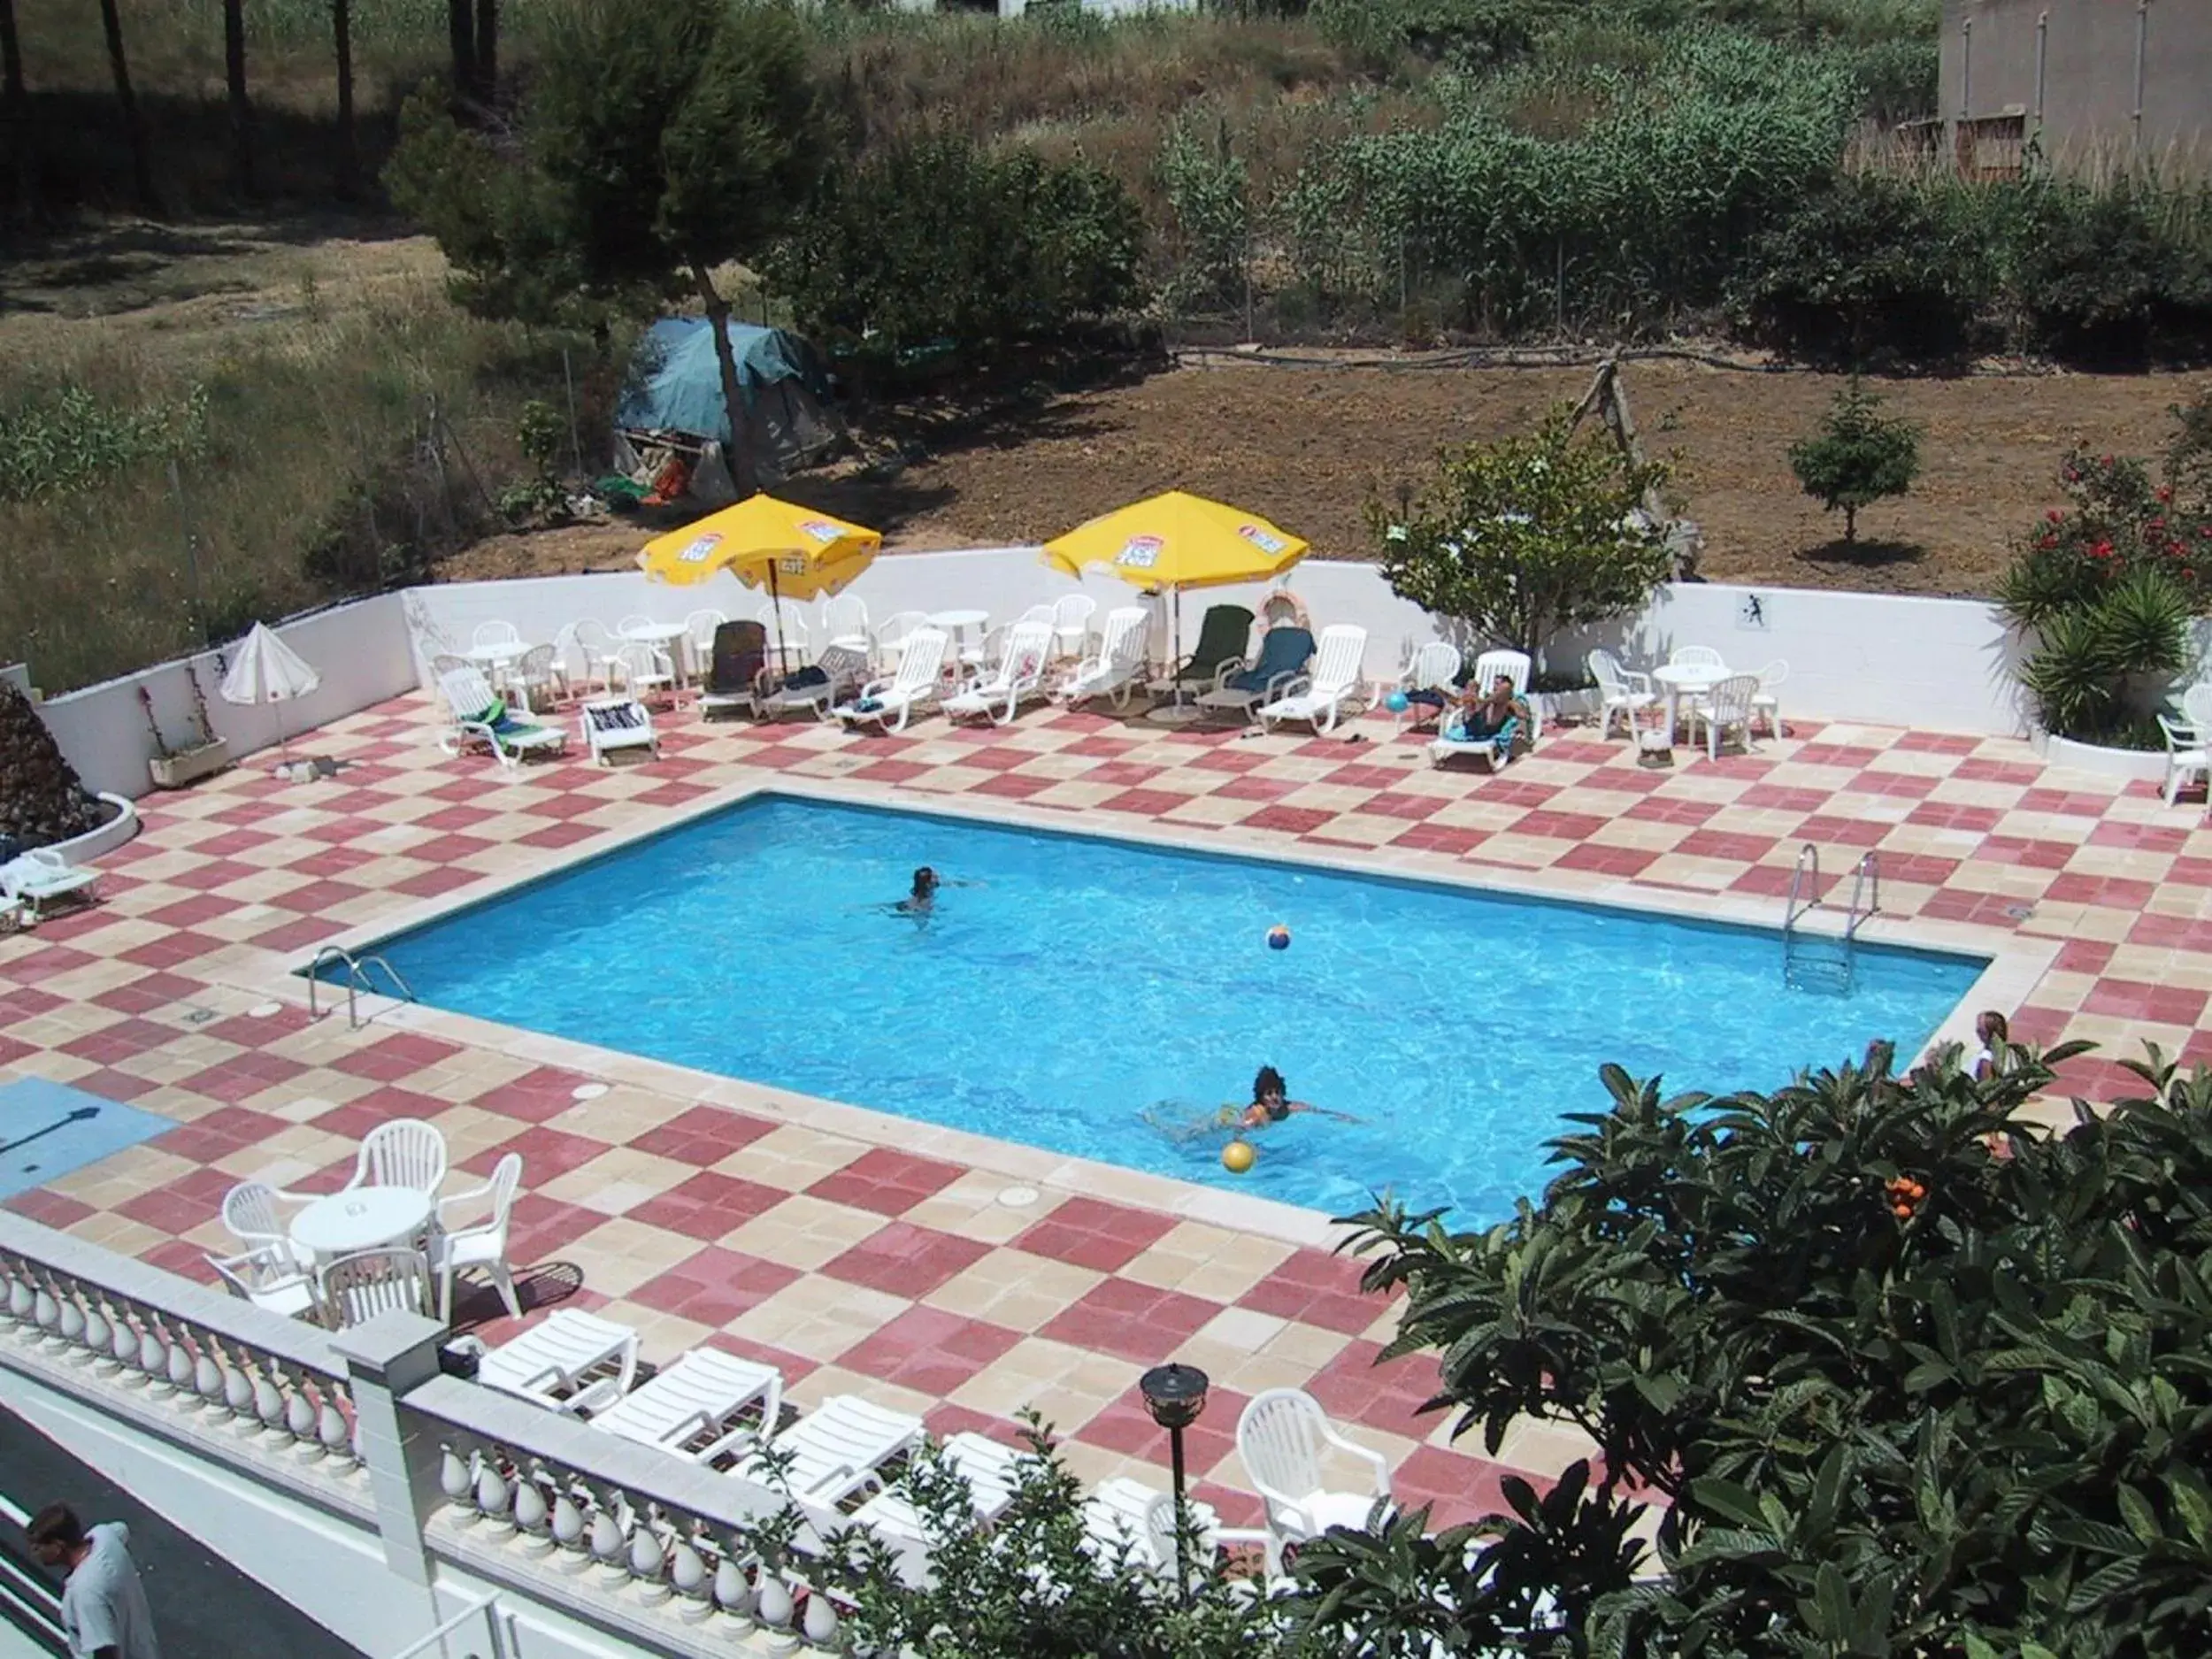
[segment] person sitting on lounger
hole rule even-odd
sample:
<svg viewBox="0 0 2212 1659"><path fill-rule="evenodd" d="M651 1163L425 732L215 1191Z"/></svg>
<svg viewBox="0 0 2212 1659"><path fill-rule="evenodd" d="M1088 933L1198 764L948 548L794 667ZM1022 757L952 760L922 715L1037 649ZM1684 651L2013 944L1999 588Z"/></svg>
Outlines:
<svg viewBox="0 0 2212 1659"><path fill-rule="evenodd" d="M1348 1114L1316 1107L1307 1102L1288 1099L1286 1083L1279 1071L1271 1065L1263 1065L1256 1075L1252 1087L1253 1101L1236 1119L1239 1128L1254 1129L1285 1121L1292 1113L1313 1113L1348 1122L1360 1121Z"/></svg>
<svg viewBox="0 0 2212 1659"><path fill-rule="evenodd" d="M1516 694L1510 677L1502 674L1496 676L1486 697L1469 686L1455 716L1445 723L1442 735L1447 741L1474 744L1490 741L1502 755L1509 750L1529 714L1525 703Z"/></svg>

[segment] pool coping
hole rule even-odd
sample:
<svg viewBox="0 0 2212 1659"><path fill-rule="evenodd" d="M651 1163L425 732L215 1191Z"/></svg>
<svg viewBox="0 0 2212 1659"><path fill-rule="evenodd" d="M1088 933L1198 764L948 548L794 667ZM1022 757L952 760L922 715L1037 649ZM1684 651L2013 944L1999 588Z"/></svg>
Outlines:
<svg viewBox="0 0 2212 1659"><path fill-rule="evenodd" d="M1451 855L1395 848L1333 849L1292 844L1235 826L1206 828L1202 841L1159 822L1092 824L1090 815L996 799L988 803L871 780L801 778L765 772L640 824L609 829L534 861L531 869L498 872L339 933L310 951L252 952L236 964L236 987L296 1008L309 1005L311 963L333 944L353 953L761 797L783 797L843 806L881 807L999 827L1094 837L1175 852L1246 856L1352 876L1392 878L1498 897L1544 899L1778 933L1773 902L1736 893L1694 893L1572 870L1471 871ZM1041 1148L393 998L363 995L364 1031L402 1029L894 1149L946 1158L1020 1185L1133 1204L1175 1217L1302 1246L1332 1248L1342 1232L1327 1212ZM2019 1007L2056 960L2063 942L1965 923L1875 914L1858 931L1865 942L1984 957L1987 965L1910 1063L1948 1043L1973 1048L1976 1010ZM1815 910L1809 931L1834 938L1841 930L1834 910Z"/></svg>

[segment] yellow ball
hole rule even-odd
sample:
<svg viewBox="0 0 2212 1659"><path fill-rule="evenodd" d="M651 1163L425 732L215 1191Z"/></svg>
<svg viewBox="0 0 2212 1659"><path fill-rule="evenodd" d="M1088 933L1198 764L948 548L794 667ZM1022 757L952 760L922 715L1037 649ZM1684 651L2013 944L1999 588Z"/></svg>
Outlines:
<svg viewBox="0 0 2212 1659"><path fill-rule="evenodd" d="M1253 1167L1257 1156L1256 1148L1249 1143L1239 1140L1231 1141L1223 1150L1221 1156L1222 1164L1229 1172L1240 1174L1248 1171Z"/></svg>

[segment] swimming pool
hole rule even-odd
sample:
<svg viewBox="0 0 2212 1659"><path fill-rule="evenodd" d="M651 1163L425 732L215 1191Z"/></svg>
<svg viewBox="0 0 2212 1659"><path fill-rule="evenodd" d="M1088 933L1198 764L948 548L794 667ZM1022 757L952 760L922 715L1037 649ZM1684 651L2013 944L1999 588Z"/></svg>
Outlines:
<svg viewBox="0 0 2212 1659"><path fill-rule="evenodd" d="M1985 965L1976 958L1863 945L1851 996L1785 990L1778 935L1763 931L906 812L765 795L752 799L380 943L423 1002L506 1024L1046 1148L1340 1213L1381 1186L1472 1222L1498 1218L1547 1179L1542 1147L1568 1113L1603 1109L1601 1063L1665 1076L1670 1089L1774 1087L1803 1066L1835 1064L1885 1036L1908 1056L1934 1031ZM1302 1117L1257 1133L1258 1164L1241 1178L1219 1167L1220 1133L1182 1143L1164 1131L1243 1100L1261 1063L1285 1072L1294 1097L1356 1115L1358 1125ZM953 881L925 924L890 910L923 863ZM1289 927L1290 949L1266 949L1267 929Z"/></svg>

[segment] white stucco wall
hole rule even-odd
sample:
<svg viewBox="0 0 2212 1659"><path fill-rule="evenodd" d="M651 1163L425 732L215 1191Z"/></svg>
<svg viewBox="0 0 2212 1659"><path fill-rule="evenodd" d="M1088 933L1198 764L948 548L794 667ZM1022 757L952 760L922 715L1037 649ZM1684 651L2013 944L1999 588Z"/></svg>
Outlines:
<svg viewBox="0 0 2212 1659"><path fill-rule="evenodd" d="M274 631L322 676L318 691L284 705L242 707L225 703L218 694L223 669L214 651L193 658L214 736L229 739L234 760L277 743L280 711L285 731L296 735L405 691L416 683L402 595L379 595L282 624ZM146 764L155 752L139 688L149 690L165 739L173 749L196 741L196 714L182 659L47 700L39 706L42 717L88 788L136 798L151 788Z"/></svg>

